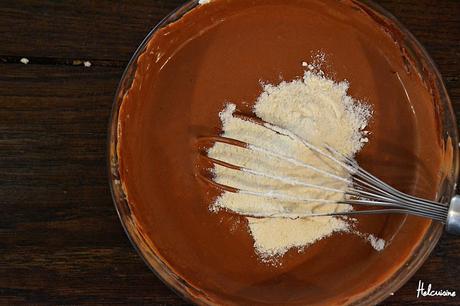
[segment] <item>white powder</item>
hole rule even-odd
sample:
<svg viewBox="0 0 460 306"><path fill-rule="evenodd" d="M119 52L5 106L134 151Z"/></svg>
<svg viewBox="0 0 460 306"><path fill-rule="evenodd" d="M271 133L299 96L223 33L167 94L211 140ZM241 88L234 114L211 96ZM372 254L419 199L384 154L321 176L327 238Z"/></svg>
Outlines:
<svg viewBox="0 0 460 306"><path fill-rule="evenodd" d="M368 235L367 239L371 244L374 249L378 251L380 251L384 249L386 244L384 240L380 238L375 237L375 236L371 234L369 235Z"/></svg>
<svg viewBox="0 0 460 306"><path fill-rule="evenodd" d="M324 204L319 201L301 202L295 199L322 199L336 201L343 199L343 193L291 184L295 180L345 191L349 187L346 183L266 154L220 143L216 143L208 152L208 156L268 174L262 176L230 169L217 165L214 169L214 180L218 183L249 191L289 195L290 199L271 197L262 197L248 194L224 192L210 208L214 211L223 209L247 216L249 231L253 238L256 252L263 260L281 256L292 248L302 248L334 233L348 230L348 224L344 219L333 217L302 217L303 213L342 212L350 210L351 206L339 204ZM264 85L264 90L257 100L254 109L255 115L265 121L274 124L290 131L318 147L328 145L348 156L354 156L368 140L364 136L370 113L369 107L347 95L348 82L337 83L325 77L323 73L307 71L302 79L281 83L277 85ZM252 122L234 116L236 106L229 103L220 115L223 127L223 136L247 142L293 158L345 178L350 177L348 173L338 166L308 149L300 142L262 127ZM271 175L281 176L290 179L283 180L275 179Z"/></svg>

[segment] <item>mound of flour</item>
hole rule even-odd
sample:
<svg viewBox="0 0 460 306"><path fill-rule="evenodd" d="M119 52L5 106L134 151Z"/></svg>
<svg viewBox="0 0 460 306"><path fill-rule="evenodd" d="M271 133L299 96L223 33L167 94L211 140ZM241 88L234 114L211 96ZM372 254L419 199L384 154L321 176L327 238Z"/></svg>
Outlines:
<svg viewBox="0 0 460 306"><path fill-rule="evenodd" d="M263 92L258 98L254 107L255 115L265 121L274 124L292 132L320 148L326 144L348 156L354 156L367 141L365 128L371 115L369 107L346 94L350 85L346 82L337 83L327 78L320 72L306 71L303 78L274 85L264 85ZM261 258L266 260L283 255L291 248L302 248L336 232L349 230L349 224L343 219L335 217L300 217L304 213L336 212L351 210L351 206L339 204L325 204L313 201L309 203L237 193L224 192L212 205L211 210L215 211L223 209L247 216L250 234L253 236L255 249ZM330 178L309 169L303 168L264 153L216 143L207 153L211 157L269 174L264 177L230 169L217 165L213 169L215 182L245 190L266 193L281 193L295 198L322 199L336 201L343 199L343 193L314 188L309 188L296 185L270 177L270 174L303 181L307 183L343 190L347 189L348 185L342 181ZM241 140L283 154L345 178L349 176L347 172L326 159L311 151L300 142L262 127L252 122L233 116L237 106L229 103L220 114L224 136Z"/></svg>

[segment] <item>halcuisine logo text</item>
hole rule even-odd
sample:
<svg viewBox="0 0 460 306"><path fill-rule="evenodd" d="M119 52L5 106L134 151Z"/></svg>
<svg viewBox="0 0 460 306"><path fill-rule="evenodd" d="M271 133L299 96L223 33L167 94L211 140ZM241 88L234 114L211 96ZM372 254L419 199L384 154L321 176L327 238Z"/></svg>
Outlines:
<svg viewBox="0 0 460 306"><path fill-rule="evenodd" d="M452 291L444 289L438 290L436 290L432 289L432 285L428 284L425 288L425 283L420 280L419 281L417 291L417 298L422 297L432 297L436 296L449 297L456 297L456 291Z"/></svg>

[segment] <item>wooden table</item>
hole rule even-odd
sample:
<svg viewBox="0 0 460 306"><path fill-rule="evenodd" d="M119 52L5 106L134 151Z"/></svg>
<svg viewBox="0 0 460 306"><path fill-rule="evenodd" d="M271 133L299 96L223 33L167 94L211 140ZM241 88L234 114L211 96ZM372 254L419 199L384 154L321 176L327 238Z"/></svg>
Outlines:
<svg viewBox="0 0 460 306"><path fill-rule="evenodd" d="M0 256L0 303L57 304L103 303L180 305L185 303L151 273L130 244L118 220L109 191L106 173L106 133L109 115L116 86L127 63L135 49L152 27L170 11L181 4L184 0L138 0L134 1L82 0L2 0L0 6ZM460 117L460 0L381 0L381 4L400 19L415 35L427 49L440 69L457 112ZM416 299L416 288L419 279L433 284L435 288L453 289L460 293L460 237L444 235L429 259L411 280L383 305L418 304L422 305L459 304L460 298L430 298ZM27 65L20 62L23 57L30 61Z"/></svg>

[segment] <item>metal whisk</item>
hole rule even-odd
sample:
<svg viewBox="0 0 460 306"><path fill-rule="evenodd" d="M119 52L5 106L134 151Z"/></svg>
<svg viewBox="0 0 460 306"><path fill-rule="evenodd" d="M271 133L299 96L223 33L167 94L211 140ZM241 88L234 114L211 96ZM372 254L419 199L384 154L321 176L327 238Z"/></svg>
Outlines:
<svg viewBox="0 0 460 306"><path fill-rule="evenodd" d="M258 170L243 167L221 160L209 157L205 152L201 152L201 156L213 164L259 176L283 181L289 184L344 193L343 199L336 201L324 199L314 199L294 197L282 192L260 192L238 188L217 183L212 178L202 175L200 177L216 187L225 191L268 198L304 203L345 204L372 207L372 209L356 210L340 212L320 213L305 213L300 217L359 215L384 214L409 214L427 218L446 224L446 230L451 233L460 234L460 196L453 196L449 206L441 203L412 196L399 191L365 170L353 159L344 155L326 144L321 149L290 131L273 124L241 115L236 115L242 119L250 121L279 134L286 136L301 143L307 148L318 155L327 159L351 174L349 178L345 178L327 170L321 169L282 153L236 139L219 136L199 138L198 143L221 143L263 153L267 155L292 164L296 166L305 168L330 178L344 182L349 186L346 190L339 190L309 183L292 178L265 173Z"/></svg>

